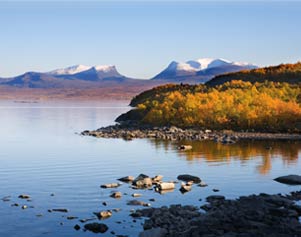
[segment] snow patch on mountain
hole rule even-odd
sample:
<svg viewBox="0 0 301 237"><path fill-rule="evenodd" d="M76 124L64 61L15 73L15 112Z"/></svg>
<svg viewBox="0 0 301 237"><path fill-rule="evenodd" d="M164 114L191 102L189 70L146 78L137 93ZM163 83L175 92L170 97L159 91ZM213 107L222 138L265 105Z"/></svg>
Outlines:
<svg viewBox="0 0 301 237"><path fill-rule="evenodd" d="M75 74L91 69L91 66L81 65L76 65L72 66L65 68L58 69L48 72L48 74L55 75L71 75Z"/></svg>

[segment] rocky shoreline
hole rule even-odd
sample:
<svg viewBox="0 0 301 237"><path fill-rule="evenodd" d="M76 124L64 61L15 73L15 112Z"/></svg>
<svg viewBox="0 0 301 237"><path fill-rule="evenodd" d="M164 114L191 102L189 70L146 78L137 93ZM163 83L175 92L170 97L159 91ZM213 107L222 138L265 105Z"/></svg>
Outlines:
<svg viewBox="0 0 301 237"><path fill-rule="evenodd" d="M87 136L91 136L99 138L121 138L126 140L130 140L138 138L145 138L176 141L187 140L193 141L210 140L226 144L234 143L239 140L301 140L301 134L287 133L276 133L254 132L236 132L228 130L218 131L212 131L208 129L201 130L199 129L182 129L174 126L166 127L156 127L133 125L117 124L115 125L109 126L90 131L88 130L81 132L81 135Z"/></svg>
<svg viewBox="0 0 301 237"><path fill-rule="evenodd" d="M159 174L153 177L143 174L136 176L126 176L118 179L121 182L103 184L99 186L105 191L103 193L121 202L125 201L127 205L134 207L127 214L132 221L126 223L125 219L115 222L118 224L138 223L137 227L141 228L140 223L143 227L142 233L141 231L138 237L189 237L198 236L213 237L217 236L236 237L255 237L259 236L278 237L297 237L301 236L301 191L292 192L286 195L282 194L265 194L242 196L235 200L227 199L221 195L208 195L200 207L195 204L183 206L179 204L173 204L168 207L166 206L152 208L152 203L156 202L155 198L148 199L149 202L141 201L140 197L144 195L139 191L156 192L160 193L165 191L172 192L177 190L183 193L208 186L201 178L188 174L181 174L177 176L176 180L170 181L164 181L163 176ZM95 233L109 233L114 236L124 237L129 235L117 234L108 223L104 223L105 219L111 218L121 212L122 208L112 208L110 203L103 202L101 210L91 212L91 217L85 218L74 216L68 214L70 210L66 208L52 208L47 211L49 214L55 212L64 213L63 218L76 221L73 227L75 231L89 231ZM17 197L20 203L12 202L12 196L7 196L0 199L5 203L9 203L11 207L18 207L22 210L36 207L24 205L24 202L32 202L32 197L28 194L21 194ZM301 185L301 176L297 175L289 175L276 178L275 181L286 184ZM131 195L131 200L128 200L130 193L121 192L119 187L123 185L129 185L129 189L136 190ZM37 218L47 214L37 214ZM219 190L213 188L213 192L218 192ZM60 225L64 225L61 219ZM53 197L54 193L49 196Z"/></svg>
<svg viewBox="0 0 301 237"><path fill-rule="evenodd" d="M301 192L293 192L288 195L277 194L273 195L264 194L245 196L241 197L236 200L226 200L224 196L218 195L209 196L206 200L209 203L200 207L190 206L172 205L168 207L141 209L136 211L138 217L148 217L144 222L144 231L138 236L143 237L148 237L152 236L161 237L167 236L172 237L183 237L200 236L213 237L217 236L234 237L256 237L260 236L279 237L284 237L301 236L301 225L299 219L301 215L301 206L295 203L301 200ZM207 212L200 212L199 208Z"/></svg>

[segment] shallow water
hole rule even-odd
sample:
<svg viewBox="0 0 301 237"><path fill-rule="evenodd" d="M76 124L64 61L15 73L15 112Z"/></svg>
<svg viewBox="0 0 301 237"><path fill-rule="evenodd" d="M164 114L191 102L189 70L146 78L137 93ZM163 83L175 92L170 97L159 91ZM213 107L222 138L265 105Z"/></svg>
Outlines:
<svg viewBox="0 0 301 237"><path fill-rule="evenodd" d="M87 129L94 129L111 124L119 114L128 110L127 102L63 102L15 103L1 101L0 106L0 122L1 126L0 143L0 198L11 196L10 201L6 202L0 200L0 236L93 236L93 233L73 230L73 226L77 224L84 225L77 220L67 220L65 216L76 216L80 218L94 217L92 212L115 208L122 208L121 212L113 213L113 217L102 221L108 225L110 229L104 236L114 236L110 231L135 237L142 229L140 220L135 224L129 216L130 210L138 207L126 206L126 201L134 199L129 195L135 192L144 194L137 200L147 201L151 198L157 199L151 205L156 207L173 203L202 205L206 197L214 193L211 189L216 188L220 190L219 194L231 198L254 193L287 193L293 190L298 190L299 186L289 186L277 183L272 179L281 175L300 174L301 142L242 142L232 145L221 145L210 141L198 142L185 142L194 146L192 151L177 151L179 143L144 139L129 141L118 139L102 139L82 136L75 134ZM187 173L199 176L210 185L206 188L194 187L192 191L183 195L177 190L163 195L147 190L131 190L126 183L117 189L128 194L117 200L109 197L111 190L98 188L102 183L115 182L117 178L128 175L137 176L140 172L151 176L162 174L165 180L175 180L178 174ZM68 208L70 213L50 213L46 210L54 208ZM31 203L17 198L23 192L33 197ZM13 203L35 207L23 210L19 207L11 207ZM107 202L108 206L104 207L101 202ZM120 220L122 224L115 223Z"/></svg>

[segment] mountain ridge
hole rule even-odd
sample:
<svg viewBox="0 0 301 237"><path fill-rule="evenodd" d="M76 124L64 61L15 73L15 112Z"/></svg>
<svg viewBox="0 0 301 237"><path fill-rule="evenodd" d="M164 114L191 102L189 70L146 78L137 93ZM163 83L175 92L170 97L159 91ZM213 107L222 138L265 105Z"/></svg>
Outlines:
<svg viewBox="0 0 301 237"><path fill-rule="evenodd" d="M233 62L225 59L219 58L216 59L212 58L200 58L196 60L190 60L185 62L181 62L173 61L162 71L154 77L153 76L152 80L161 80L169 82L187 82L204 83L211 79L220 73L236 72L237 71L249 69L258 68L257 66L249 63Z"/></svg>

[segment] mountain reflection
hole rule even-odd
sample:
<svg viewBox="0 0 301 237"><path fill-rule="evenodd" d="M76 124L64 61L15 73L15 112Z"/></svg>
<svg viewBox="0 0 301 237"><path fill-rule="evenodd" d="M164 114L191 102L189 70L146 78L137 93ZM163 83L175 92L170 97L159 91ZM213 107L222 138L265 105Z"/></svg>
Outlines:
<svg viewBox="0 0 301 237"><path fill-rule="evenodd" d="M157 140L149 140L157 149L163 148L167 151L175 150L179 157L183 157L188 161L206 160L206 162L221 163L229 162L233 160L238 160L244 163L254 159L261 160L261 164L256 168L260 174L267 174L272 168L272 161L276 159L282 159L284 165L295 165L301 153L301 141L239 141L237 144L225 145L211 141L197 141L176 142ZM188 151L181 151L176 148L181 144L192 145L193 149Z"/></svg>

